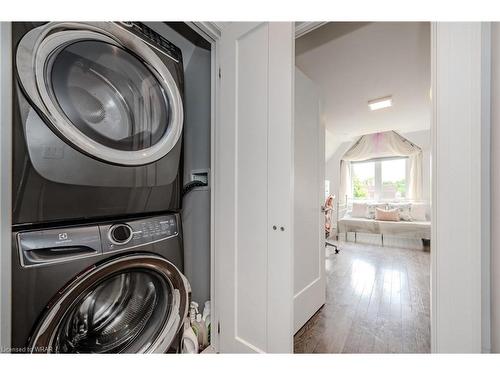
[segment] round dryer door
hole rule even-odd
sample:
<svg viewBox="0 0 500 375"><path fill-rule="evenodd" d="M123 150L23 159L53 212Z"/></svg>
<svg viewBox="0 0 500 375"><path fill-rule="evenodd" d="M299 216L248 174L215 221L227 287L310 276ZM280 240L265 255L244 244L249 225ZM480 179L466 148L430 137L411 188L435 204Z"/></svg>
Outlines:
<svg viewBox="0 0 500 375"><path fill-rule="evenodd" d="M17 51L17 64L20 80L29 97L43 114L49 124L67 143L90 156L109 163L121 165L144 165L155 161L166 155L178 142L182 131L183 113L181 94L171 73L165 64L142 39L114 23L50 23L31 31L22 39Z"/></svg>
<svg viewBox="0 0 500 375"><path fill-rule="evenodd" d="M179 333L188 311L190 290L187 280L174 265L163 258L152 254L136 254L111 259L86 271L77 277L58 293L59 297L50 304L32 336L29 349L34 353L165 353Z"/></svg>

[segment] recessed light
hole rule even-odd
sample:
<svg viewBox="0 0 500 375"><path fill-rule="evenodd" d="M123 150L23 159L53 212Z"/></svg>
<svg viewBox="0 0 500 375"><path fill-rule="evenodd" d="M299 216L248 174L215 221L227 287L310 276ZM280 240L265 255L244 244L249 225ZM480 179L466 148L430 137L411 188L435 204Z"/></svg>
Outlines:
<svg viewBox="0 0 500 375"><path fill-rule="evenodd" d="M381 98L375 99L368 101L368 105L370 109L372 111L384 108L391 107L392 105L392 96L389 96Z"/></svg>

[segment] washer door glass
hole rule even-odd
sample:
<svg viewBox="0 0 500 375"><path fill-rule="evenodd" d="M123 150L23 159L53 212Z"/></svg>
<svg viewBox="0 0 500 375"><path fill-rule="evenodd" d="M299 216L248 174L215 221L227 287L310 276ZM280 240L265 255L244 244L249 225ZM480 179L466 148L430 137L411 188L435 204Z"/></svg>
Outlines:
<svg viewBox="0 0 500 375"><path fill-rule="evenodd" d="M53 351L61 353L103 353L140 352L151 345L168 319L171 311L172 291L170 285L159 275L147 270L133 270L116 274L102 281L86 294L72 304L55 333L54 347Z"/></svg>
<svg viewBox="0 0 500 375"><path fill-rule="evenodd" d="M165 135L169 123L170 109L167 95L155 76L139 58L119 47L102 41L92 40L81 40L68 45L56 54L47 71L49 84L57 106L70 122L69 126L74 126L86 136L107 147L124 151L137 151L149 148L156 144Z"/></svg>

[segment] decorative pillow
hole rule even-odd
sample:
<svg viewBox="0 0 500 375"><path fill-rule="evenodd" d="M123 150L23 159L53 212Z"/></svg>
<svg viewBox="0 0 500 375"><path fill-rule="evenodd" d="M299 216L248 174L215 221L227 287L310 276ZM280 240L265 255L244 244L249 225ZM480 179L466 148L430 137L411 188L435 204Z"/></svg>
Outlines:
<svg viewBox="0 0 500 375"><path fill-rule="evenodd" d="M385 221L400 221L399 209L397 208L387 210L379 209L381 208L376 208L375 217L376 220Z"/></svg>
<svg viewBox="0 0 500 375"><path fill-rule="evenodd" d="M367 205L366 203L358 203L354 202L352 207L351 216L351 217L358 218L362 218L366 217Z"/></svg>
<svg viewBox="0 0 500 375"><path fill-rule="evenodd" d="M413 203L411 207L411 217L413 221L427 221L426 214L427 205L422 203Z"/></svg>
<svg viewBox="0 0 500 375"><path fill-rule="evenodd" d="M364 217L371 219L375 219L376 209L379 208L384 210L388 208L387 207L386 203L372 203L367 205L366 216Z"/></svg>
<svg viewBox="0 0 500 375"><path fill-rule="evenodd" d="M400 219L403 221L410 221L412 220L411 211L411 203L389 203L388 205L388 209L398 209L399 211Z"/></svg>

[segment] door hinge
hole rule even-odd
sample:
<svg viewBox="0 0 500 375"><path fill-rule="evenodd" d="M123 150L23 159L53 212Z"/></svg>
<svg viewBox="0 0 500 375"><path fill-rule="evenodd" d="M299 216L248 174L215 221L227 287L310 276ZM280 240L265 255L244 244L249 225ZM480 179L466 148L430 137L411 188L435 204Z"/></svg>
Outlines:
<svg viewBox="0 0 500 375"><path fill-rule="evenodd" d="M218 76L220 80L221 78L221 68L219 67L218 72Z"/></svg>
<svg viewBox="0 0 500 375"><path fill-rule="evenodd" d="M220 322L218 322L217 327L217 332L220 336L221 329Z"/></svg>

